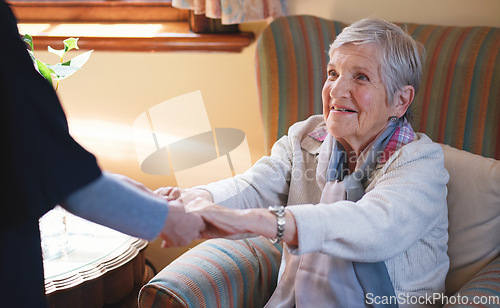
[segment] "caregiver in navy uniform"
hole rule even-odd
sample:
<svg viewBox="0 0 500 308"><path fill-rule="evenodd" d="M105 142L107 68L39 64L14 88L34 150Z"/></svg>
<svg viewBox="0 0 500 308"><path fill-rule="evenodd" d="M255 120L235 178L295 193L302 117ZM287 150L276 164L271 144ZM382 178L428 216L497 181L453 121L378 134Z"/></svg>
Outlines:
<svg viewBox="0 0 500 308"><path fill-rule="evenodd" d="M2 158L1 162L0 247L0 307L46 307L42 259L38 219L58 203L73 213L87 219L107 226L128 234L150 240L160 235L168 246L185 245L198 236L204 224L199 215L185 213L183 206L174 201L169 201L139 189L115 176L101 172L94 156L81 147L69 134L65 115L54 91L48 82L36 71L18 32L15 18L7 4L0 0L0 74L1 136Z"/></svg>

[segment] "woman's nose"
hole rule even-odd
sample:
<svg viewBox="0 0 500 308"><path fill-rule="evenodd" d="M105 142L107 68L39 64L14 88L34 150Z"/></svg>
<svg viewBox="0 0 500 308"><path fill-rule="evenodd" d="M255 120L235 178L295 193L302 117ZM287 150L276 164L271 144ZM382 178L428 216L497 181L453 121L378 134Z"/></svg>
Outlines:
<svg viewBox="0 0 500 308"><path fill-rule="evenodd" d="M333 81L330 87L330 97L336 99L342 98L346 98L350 97L350 80L343 76L341 76L334 81Z"/></svg>

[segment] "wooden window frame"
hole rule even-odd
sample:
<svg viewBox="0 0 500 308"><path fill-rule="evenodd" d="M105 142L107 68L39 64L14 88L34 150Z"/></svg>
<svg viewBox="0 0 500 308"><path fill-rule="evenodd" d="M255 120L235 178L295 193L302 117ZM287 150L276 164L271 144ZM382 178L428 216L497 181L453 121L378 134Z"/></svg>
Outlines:
<svg viewBox="0 0 500 308"><path fill-rule="evenodd" d="M85 28L85 24L100 23L106 25L119 23L134 24L161 24L162 30L149 37L126 37L122 35L114 37L80 36L79 45L82 49L90 49L106 51L210 51L239 52L253 41L253 33L240 32L237 25L225 26L220 24L220 20L212 20L200 15L194 15L192 11L182 10L172 7L170 3L160 0L38 0L34 1L26 0L8 0L20 24L50 23L51 29L65 23L78 24ZM37 49L44 48L49 45L55 47L61 44L61 37L48 33L34 34Z"/></svg>
<svg viewBox="0 0 500 308"><path fill-rule="evenodd" d="M52 0L33 1L27 0L7 0L10 4L20 22L38 23L39 22L163 22L188 21L188 11L174 8L170 4L160 0L145 0L141 1L133 0L66 0L62 1Z"/></svg>

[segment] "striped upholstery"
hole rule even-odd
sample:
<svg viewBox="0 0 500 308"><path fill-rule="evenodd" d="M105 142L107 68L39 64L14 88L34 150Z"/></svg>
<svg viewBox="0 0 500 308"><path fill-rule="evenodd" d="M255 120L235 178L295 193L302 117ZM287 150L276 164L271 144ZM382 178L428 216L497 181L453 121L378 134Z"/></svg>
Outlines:
<svg viewBox="0 0 500 308"><path fill-rule="evenodd" d="M263 32L257 41L256 60L256 74L264 126L266 146L269 150L276 140L287 133L289 127L296 122L307 118L311 115L322 113L321 92L326 76L326 66L328 62L328 56L327 51L332 41L345 25L341 23L310 16L292 16L275 20Z"/></svg>
<svg viewBox="0 0 500 308"><path fill-rule="evenodd" d="M427 56L421 90L415 99L414 108L416 115L415 128L427 134L435 141L487 157L500 158L500 29L484 27L445 27L414 25L407 25L409 33L425 45Z"/></svg>
<svg viewBox="0 0 500 308"><path fill-rule="evenodd" d="M414 129L425 133L435 141L487 157L500 158L500 29L488 27L452 27L411 24L399 24L424 45L427 52L422 85L412 105L415 114ZM268 150L279 137L285 135L290 125L311 115L321 113L321 91L326 75L327 51L329 45L345 25L337 22L310 16L291 16L276 20L262 33L257 43L257 76L259 93Z"/></svg>
<svg viewBox="0 0 500 308"><path fill-rule="evenodd" d="M209 307L263 307L275 288L281 257L281 246L271 244L269 240L263 237L256 237L251 239L237 240L215 239L206 241L193 248L174 261L157 274L151 281L142 288L139 297L139 306L143 308L148 307Z"/></svg>
<svg viewBox="0 0 500 308"><path fill-rule="evenodd" d="M500 307L500 257L499 257L485 267L469 282L458 291L461 297L460 301L458 301L458 295L454 298L450 298L448 302L444 301L445 308L460 307ZM462 304L467 300L467 305Z"/></svg>

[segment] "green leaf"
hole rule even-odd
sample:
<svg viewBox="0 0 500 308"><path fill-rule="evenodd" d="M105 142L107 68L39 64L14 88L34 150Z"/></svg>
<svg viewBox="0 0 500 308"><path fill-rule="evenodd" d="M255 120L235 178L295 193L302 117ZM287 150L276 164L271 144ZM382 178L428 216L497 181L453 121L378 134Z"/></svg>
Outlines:
<svg viewBox="0 0 500 308"><path fill-rule="evenodd" d="M52 85L53 85L51 74L52 72L47 66L46 64L38 60L36 60L38 70L43 77Z"/></svg>
<svg viewBox="0 0 500 308"><path fill-rule="evenodd" d="M66 63L71 66L80 68L87 62L90 57L90 56L94 50L90 50L90 51L85 52L76 56Z"/></svg>
<svg viewBox="0 0 500 308"><path fill-rule="evenodd" d="M53 77L54 76L56 80L61 80L66 78L70 76L80 69L88 60L93 50L90 50L75 57L69 61L48 66L48 68L54 71Z"/></svg>
<svg viewBox="0 0 500 308"><path fill-rule="evenodd" d="M29 34L25 34L22 38L22 40L30 46L30 50L33 51L34 47L33 42L33 38Z"/></svg>
<svg viewBox="0 0 500 308"><path fill-rule="evenodd" d="M37 61L34 55L33 51L29 50L27 50L29 55L30 55L30 57L36 70L38 71Z"/></svg>
<svg viewBox="0 0 500 308"><path fill-rule="evenodd" d="M54 49L50 46L48 46L48 50L49 52L54 54L58 56L60 57L58 58L63 58L64 55L66 51L65 50L65 49L58 50Z"/></svg>
<svg viewBox="0 0 500 308"><path fill-rule="evenodd" d="M66 52L73 49L79 49L78 44L77 46L78 38L69 38L63 41L65 48L65 50Z"/></svg>
<svg viewBox="0 0 500 308"><path fill-rule="evenodd" d="M66 78L70 76L80 69L80 68L59 63L55 65L50 65L47 67L53 71L52 76L54 76L56 80L61 80Z"/></svg>
<svg viewBox="0 0 500 308"><path fill-rule="evenodd" d="M80 69L88 60L93 50L85 52L73 58L72 60L54 65L49 65L39 60L37 60L33 52L33 38L29 35L24 35L22 39L29 45L28 52L32 60L37 71L53 86L53 79L58 81L66 78L70 76ZM73 49L79 49L77 43L79 38L69 38L63 41L64 45L64 49L60 50L57 50L49 46L48 51L58 56L62 62L65 53Z"/></svg>

